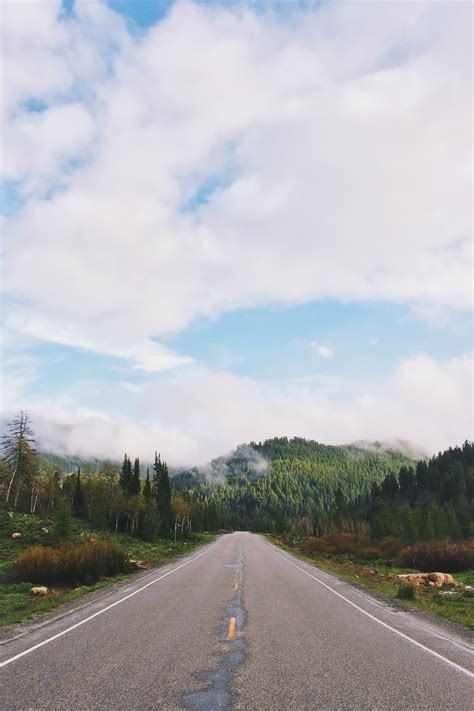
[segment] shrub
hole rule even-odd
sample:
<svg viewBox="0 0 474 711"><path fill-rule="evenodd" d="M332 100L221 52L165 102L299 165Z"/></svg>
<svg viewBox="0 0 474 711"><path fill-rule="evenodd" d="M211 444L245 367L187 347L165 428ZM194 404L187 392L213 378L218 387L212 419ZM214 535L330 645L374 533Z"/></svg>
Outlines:
<svg viewBox="0 0 474 711"><path fill-rule="evenodd" d="M304 551L311 554L346 554L358 559L367 560L376 560L396 557L402 546L402 542L400 538L390 537L383 538L376 542L358 534L343 532L333 532L319 538L310 538L302 543L301 548Z"/></svg>
<svg viewBox="0 0 474 711"><path fill-rule="evenodd" d="M52 548L37 545L29 548L22 552L18 558L16 564L17 569L20 579L31 582L36 582L49 583L53 581L55 576L58 560L58 552Z"/></svg>
<svg viewBox="0 0 474 711"><path fill-rule="evenodd" d="M19 557L16 565L19 578L31 582L52 583L93 583L103 577L115 575L128 569L128 556L125 550L115 543L106 541L91 541L81 545L64 544L56 549L40 546L35 546L24 551Z"/></svg>
<svg viewBox="0 0 474 711"><path fill-rule="evenodd" d="M398 588L396 596L399 599L407 600L411 600L415 599L417 594L415 586L406 583L402 583Z"/></svg>
<svg viewBox="0 0 474 711"><path fill-rule="evenodd" d="M404 548L400 551L399 560L401 565L427 571L457 572L474 568L474 540L469 540L458 542L453 542L448 540L421 543L408 547Z"/></svg>

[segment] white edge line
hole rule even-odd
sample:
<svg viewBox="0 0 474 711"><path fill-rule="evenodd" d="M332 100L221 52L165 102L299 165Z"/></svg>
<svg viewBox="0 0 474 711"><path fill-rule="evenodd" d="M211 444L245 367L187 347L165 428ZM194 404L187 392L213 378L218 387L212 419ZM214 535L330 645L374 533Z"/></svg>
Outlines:
<svg viewBox="0 0 474 711"><path fill-rule="evenodd" d="M447 658L381 620L365 610L347 598L313 575L294 563L287 557L277 552L271 544L263 543L277 556L281 558L291 565L323 586L353 607L374 621L408 641L465 674L471 678L474 678L474 673Z"/></svg>
<svg viewBox="0 0 474 711"><path fill-rule="evenodd" d="M213 549L222 538L208 548L192 558L160 576L154 579L148 583L120 599L69 627L16 655L1 662L0 663L0 669L28 654L63 636L109 610L122 603L159 581L176 572L187 565L193 562Z"/></svg>

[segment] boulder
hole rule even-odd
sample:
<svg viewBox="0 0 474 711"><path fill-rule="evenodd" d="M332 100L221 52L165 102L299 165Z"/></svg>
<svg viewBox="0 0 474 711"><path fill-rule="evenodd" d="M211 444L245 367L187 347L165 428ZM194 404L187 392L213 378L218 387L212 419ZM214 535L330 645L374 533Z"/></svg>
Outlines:
<svg viewBox="0 0 474 711"><path fill-rule="evenodd" d="M443 584L456 586L456 583L451 574L445 573L436 572L428 574L428 580L433 582L436 587L441 587Z"/></svg>
<svg viewBox="0 0 474 711"><path fill-rule="evenodd" d="M20 539L22 536L23 535L19 532L14 532L11 534L11 538L15 540L18 539Z"/></svg>
<svg viewBox="0 0 474 711"><path fill-rule="evenodd" d="M430 585L430 586L440 588L443 584L455 586L460 585L453 579L452 575L447 573L434 572L432 573L424 573L400 574L396 576L397 579L415 586Z"/></svg>
<svg viewBox="0 0 474 711"><path fill-rule="evenodd" d="M141 560L129 559L128 561L129 565L131 565L139 569L148 569L148 566L144 564Z"/></svg>
<svg viewBox="0 0 474 711"><path fill-rule="evenodd" d="M44 586L40 586L36 587L32 587L31 592L33 595L37 595L44 596L48 594L48 588Z"/></svg>
<svg viewBox="0 0 474 711"><path fill-rule="evenodd" d="M49 529L45 527L43 527L40 529L43 534L47 534L49 533Z"/></svg>

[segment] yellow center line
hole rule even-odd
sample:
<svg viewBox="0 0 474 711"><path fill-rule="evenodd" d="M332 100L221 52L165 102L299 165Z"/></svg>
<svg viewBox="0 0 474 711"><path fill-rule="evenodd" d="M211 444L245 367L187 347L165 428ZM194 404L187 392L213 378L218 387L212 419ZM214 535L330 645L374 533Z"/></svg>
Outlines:
<svg viewBox="0 0 474 711"><path fill-rule="evenodd" d="M235 635L236 618L235 617L231 617L229 623L228 633L227 638L230 639L234 637Z"/></svg>

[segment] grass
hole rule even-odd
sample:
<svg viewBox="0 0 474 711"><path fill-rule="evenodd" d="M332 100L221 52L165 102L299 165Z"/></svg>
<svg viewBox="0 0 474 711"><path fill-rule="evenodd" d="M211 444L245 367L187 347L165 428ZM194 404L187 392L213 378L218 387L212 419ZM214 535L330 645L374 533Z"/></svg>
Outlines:
<svg viewBox="0 0 474 711"><path fill-rule="evenodd" d="M15 578L15 560L20 552L33 545L51 545L53 526L49 519L31 515L15 514L13 520L1 512L0 529L0 626L17 623L30 619L37 614L50 611L66 603L70 603L89 593L136 576L141 571L110 577L94 584L75 587L48 585L50 592L45 596L32 596L31 588L40 583L18 582ZM130 558L141 562L149 568L168 562L177 556L189 553L195 548L211 541L215 536L206 533L194 534L188 540L178 540L176 544L172 541L161 539L154 542L147 542L124 534L93 530L81 523L75 522L71 538L77 541L86 541L92 538L112 541L118 543L126 549ZM13 531L22 533L22 539L13 540L10 535ZM40 532L43 527L48 528L49 534Z"/></svg>
<svg viewBox="0 0 474 711"><path fill-rule="evenodd" d="M301 551L297 544L291 546L281 538L274 536L267 536L273 543L302 559L314 563L320 568L351 582L392 598L399 598L398 593L401 583L394 578L396 574L418 572L411 569L387 565L384 560L374 561L354 560L352 556L311 553ZM448 621L459 624L470 629L474 629L474 591L466 590L459 588L452 590L448 585L440 589L424 586L418 589L415 597L411 599L403 598L403 603L434 614ZM474 586L474 571L465 571L452 574L455 581L463 584ZM454 592L454 595L446 595L445 592Z"/></svg>

